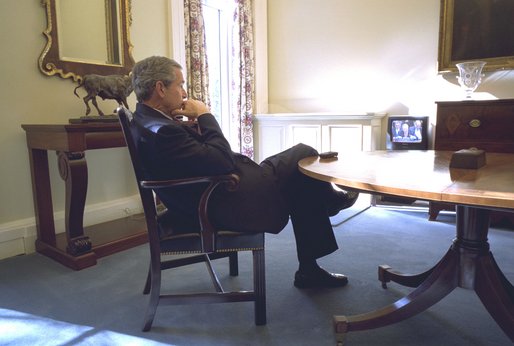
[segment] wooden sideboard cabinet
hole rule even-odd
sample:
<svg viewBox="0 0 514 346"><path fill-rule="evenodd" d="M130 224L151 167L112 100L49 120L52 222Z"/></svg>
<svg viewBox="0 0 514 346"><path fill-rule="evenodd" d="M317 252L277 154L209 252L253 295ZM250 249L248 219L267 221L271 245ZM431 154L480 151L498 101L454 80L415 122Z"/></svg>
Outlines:
<svg viewBox="0 0 514 346"><path fill-rule="evenodd" d="M490 152L514 153L514 99L503 99L501 100L481 100L442 102L437 102L437 120L435 130L434 150L457 150L475 147ZM430 220L435 220L441 210L453 209L453 205L433 202L429 209ZM498 222L507 221L514 225L514 213L507 213L495 212L492 216L492 222Z"/></svg>

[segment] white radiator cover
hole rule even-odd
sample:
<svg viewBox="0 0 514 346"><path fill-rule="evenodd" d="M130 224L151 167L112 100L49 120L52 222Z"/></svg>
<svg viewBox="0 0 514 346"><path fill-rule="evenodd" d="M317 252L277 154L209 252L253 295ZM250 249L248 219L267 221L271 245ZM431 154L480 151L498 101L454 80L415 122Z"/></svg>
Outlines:
<svg viewBox="0 0 514 346"><path fill-rule="evenodd" d="M369 151L382 149L382 119L387 113L342 114L338 113L276 113L274 114L257 114L254 118L254 137L255 161L260 162L266 158L299 143L303 143L312 146L320 152L327 151L336 151L340 153L347 151Z"/></svg>

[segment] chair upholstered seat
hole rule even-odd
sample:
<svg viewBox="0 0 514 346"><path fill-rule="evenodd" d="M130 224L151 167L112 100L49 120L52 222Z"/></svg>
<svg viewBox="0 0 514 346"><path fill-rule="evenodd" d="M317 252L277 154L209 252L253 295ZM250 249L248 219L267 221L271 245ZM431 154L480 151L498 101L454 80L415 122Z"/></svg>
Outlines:
<svg viewBox="0 0 514 346"><path fill-rule="evenodd" d="M183 253L184 246L190 248L189 253L202 253L202 240L198 222L179 220L182 222L173 222L172 218L177 217L166 210L157 216L159 233L161 252L165 252L169 254L179 253ZM264 250L264 235L262 232L256 233L231 231L221 229L216 231L217 234L215 247L217 252L241 251ZM197 229L196 233L191 231Z"/></svg>
<svg viewBox="0 0 514 346"><path fill-rule="evenodd" d="M251 251L256 250L264 250L264 233L245 233L229 231L218 231L217 234L215 247L217 252ZM199 233L195 232L196 233L181 233L174 235L169 235L162 237L160 241L161 253L168 255L190 253L203 253L202 246L202 239Z"/></svg>

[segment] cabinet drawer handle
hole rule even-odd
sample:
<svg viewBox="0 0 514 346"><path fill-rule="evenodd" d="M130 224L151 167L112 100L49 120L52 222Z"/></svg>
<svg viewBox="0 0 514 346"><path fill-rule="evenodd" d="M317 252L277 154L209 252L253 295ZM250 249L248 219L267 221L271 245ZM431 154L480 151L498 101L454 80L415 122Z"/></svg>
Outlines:
<svg viewBox="0 0 514 346"><path fill-rule="evenodd" d="M481 123L482 122L478 119L473 119L469 122L469 126L473 128L477 128L480 127Z"/></svg>

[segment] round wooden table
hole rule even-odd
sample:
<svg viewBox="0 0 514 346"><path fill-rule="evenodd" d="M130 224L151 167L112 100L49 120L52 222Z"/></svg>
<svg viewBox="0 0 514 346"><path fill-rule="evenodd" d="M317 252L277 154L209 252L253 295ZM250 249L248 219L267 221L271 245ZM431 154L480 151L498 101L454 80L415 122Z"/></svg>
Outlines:
<svg viewBox="0 0 514 346"><path fill-rule="evenodd" d="M457 287L474 290L490 314L510 339L514 342L514 288L496 264L487 240L490 210L495 209L514 211L514 154L486 153L486 165L478 169L449 169L452 152L446 151L375 151L373 152L345 153L335 159L305 158L298 163L300 171L313 178L334 183L368 193L408 197L431 201L447 202L456 204L456 237L448 251L434 267L418 275L404 275L385 265L379 267L379 278L384 288L390 280L416 289L407 296L388 306L368 313L351 316L334 316L336 337L340 342L346 332L381 327L401 321L422 312L442 299Z"/></svg>

